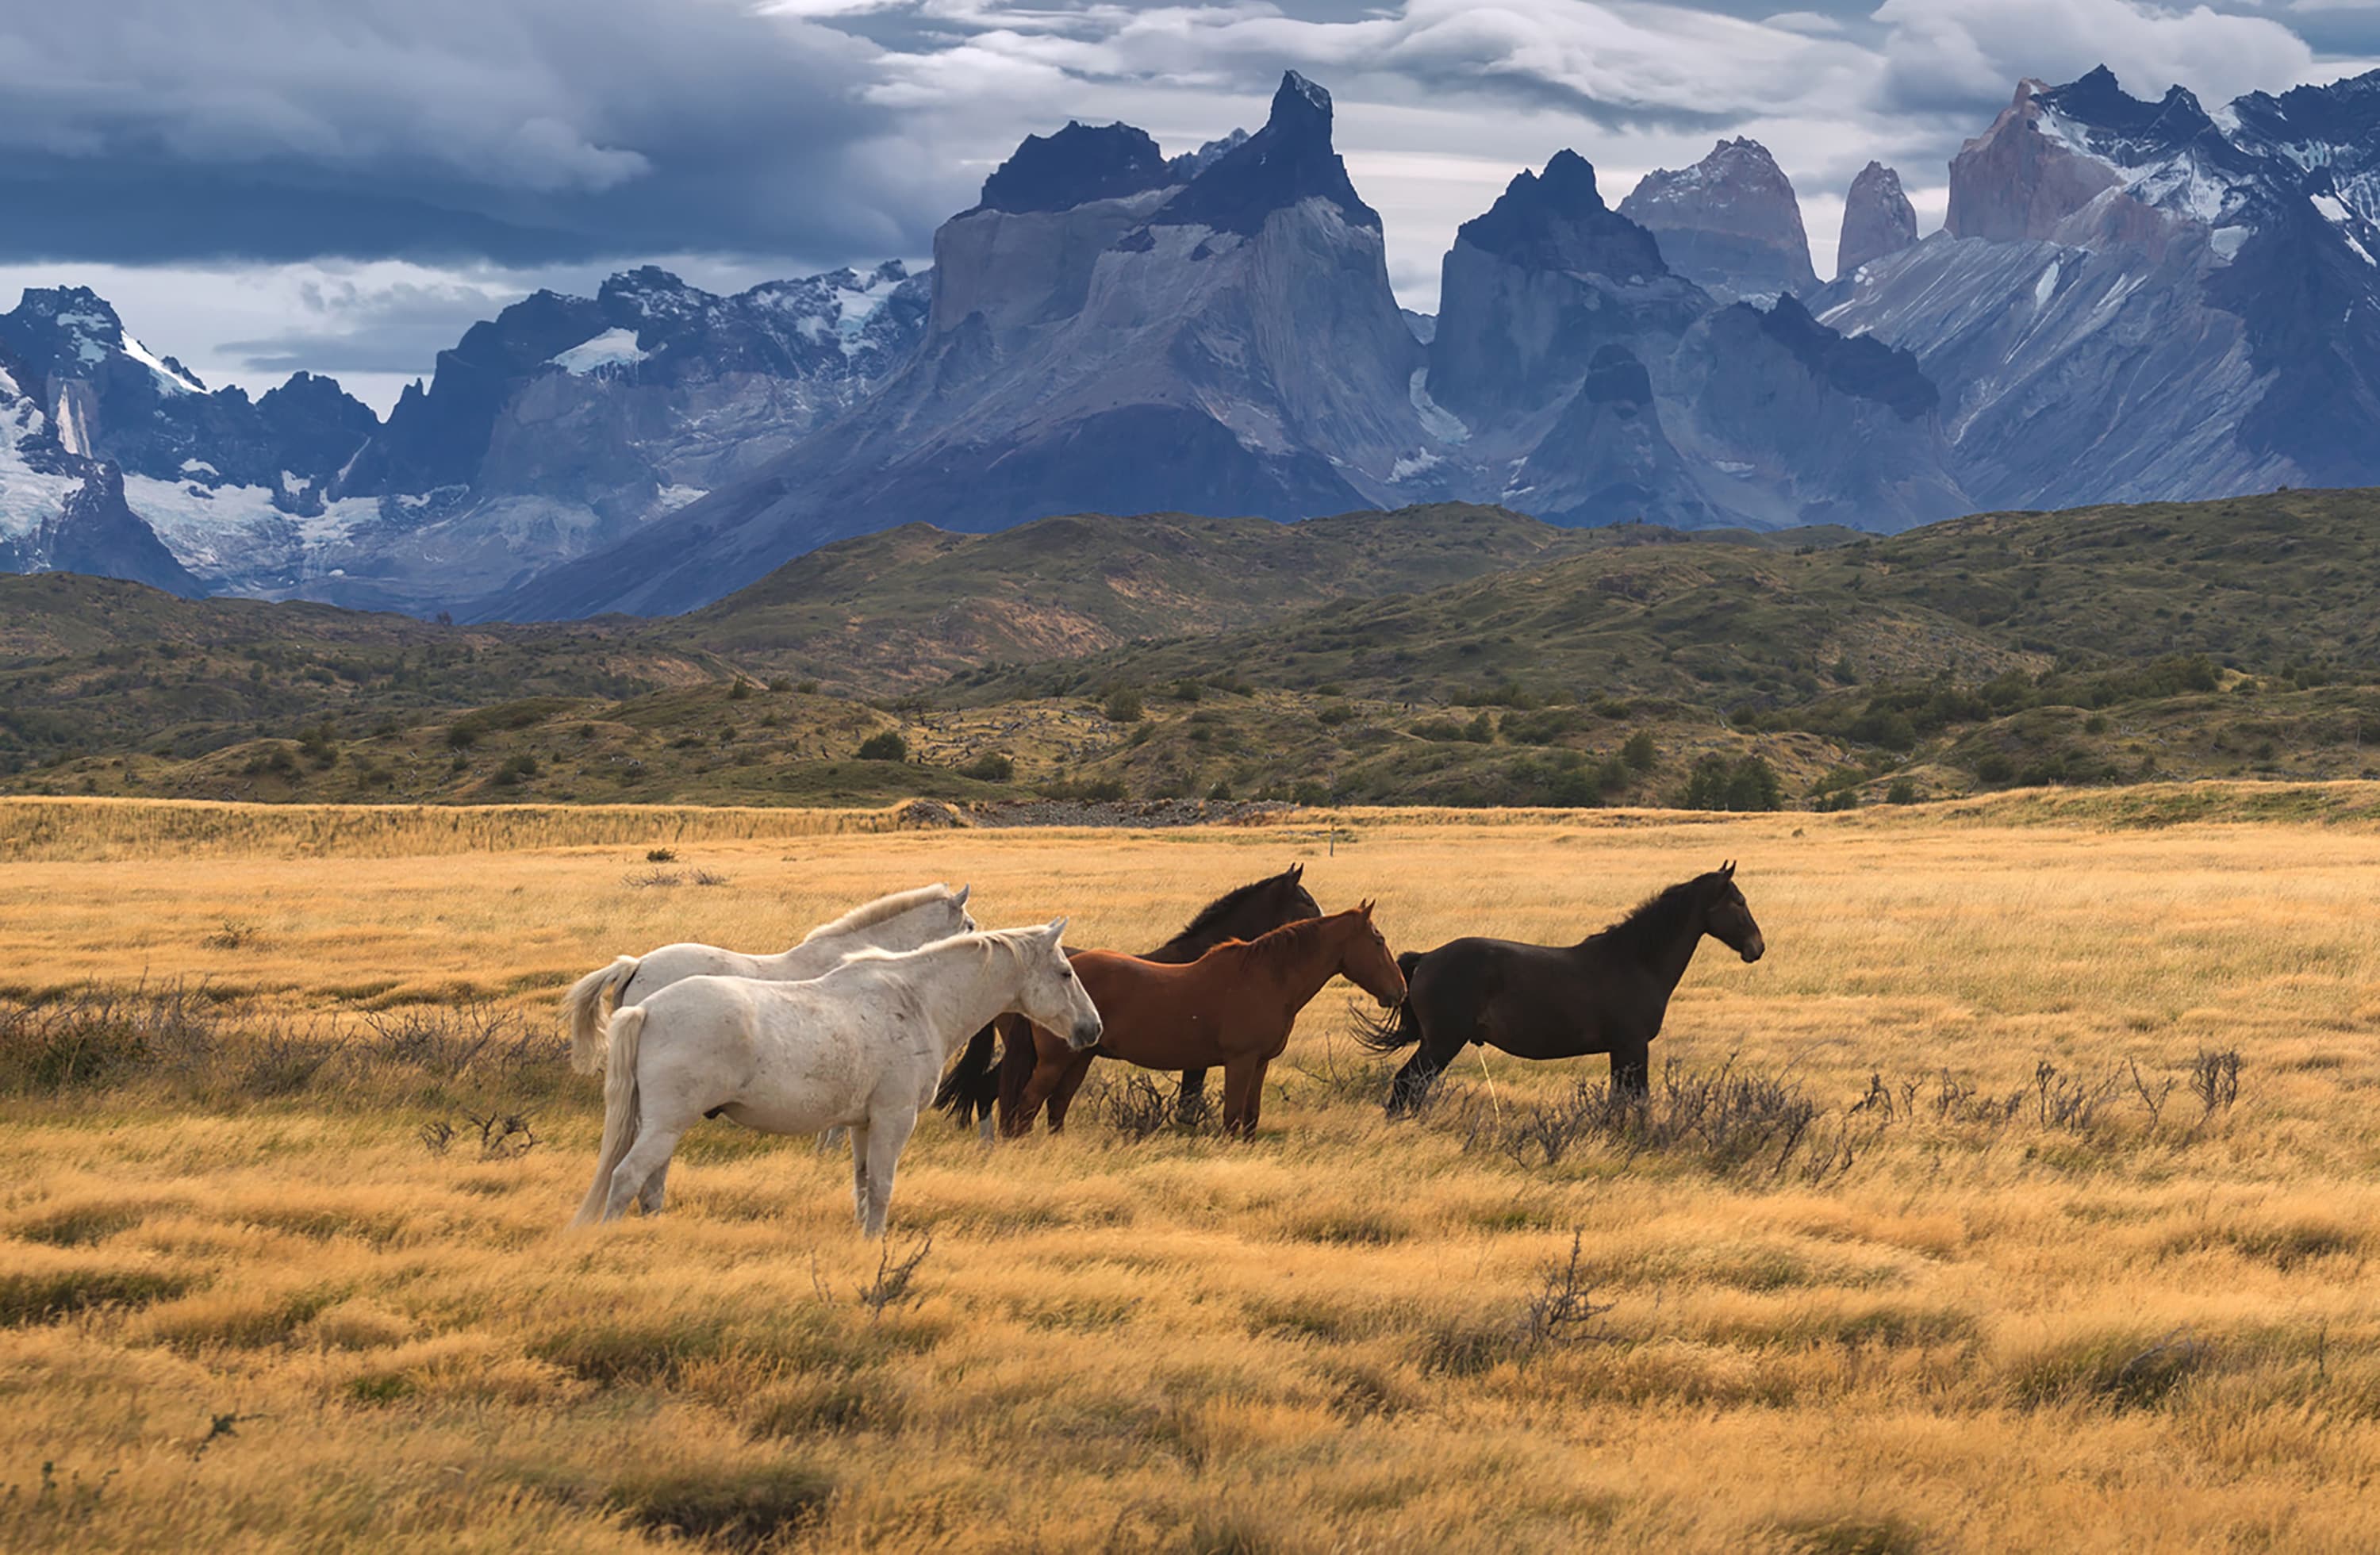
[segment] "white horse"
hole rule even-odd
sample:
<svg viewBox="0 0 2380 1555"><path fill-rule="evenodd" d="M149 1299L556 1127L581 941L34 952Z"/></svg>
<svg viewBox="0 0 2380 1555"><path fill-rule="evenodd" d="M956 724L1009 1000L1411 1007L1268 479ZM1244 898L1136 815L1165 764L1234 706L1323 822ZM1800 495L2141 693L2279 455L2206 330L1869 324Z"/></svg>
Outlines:
<svg viewBox="0 0 2380 1555"><path fill-rule="evenodd" d="M814 980L785 984L704 975L687 978L612 1014L602 1147L593 1182L573 1224L619 1218L633 1198L650 1215L662 1208L668 1165L681 1136L702 1117L722 1115L762 1132L798 1136L842 1124L851 1129L856 1213L867 1236L881 1235L898 1160L955 1048L1000 1014L1014 1012L1087 1049L1100 1039L1101 1019L1060 946L1063 917L1045 927L963 933L910 952L860 951Z"/></svg>
<svg viewBox="0 0 2380 1555"><path fill-rule="evenodd" d="M696 976L723 976L784 982L804 980L823 974L853 951L870 948L907 950L977 929L965 908L970 888L964 885L955 892L939 883L881 896L813 929L795 946L773 955L749 955L705 944L686 942L667 945L639 957L622 954L609 966L580 978L565 996L561 1009L572 1039L572 1065L577 1072L592 1074L603 1066L603 999L609 994L615 1008L629 1003L631 984L639 1001L671 984Z"/></svg>

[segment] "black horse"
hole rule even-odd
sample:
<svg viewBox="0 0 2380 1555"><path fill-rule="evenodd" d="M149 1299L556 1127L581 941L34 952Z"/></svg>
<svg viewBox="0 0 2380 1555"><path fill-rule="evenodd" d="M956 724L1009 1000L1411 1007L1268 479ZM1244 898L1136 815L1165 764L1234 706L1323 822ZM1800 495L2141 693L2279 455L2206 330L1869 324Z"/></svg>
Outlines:
<svg viewBox="0 0 2380 1555"><path fill-rule="evenodd" d="M1176 935L1143 958L1167 964L1188 964L1224 940L1251 940L1290 923L1322 917L1318 905L1301 884L1303 865L1294 865L1283 872L1238 887L1209 903ZM990 1124L1002 1091L1002 1068L994 1063L998 1022L978 1031L938 1087L932 1104L964 1125L979 1118ZM1185 1121L1204 1112L1206 1069L1184 1071L1176 1107ZM1050 1098L1049 1112L1052 1130L1061 1127L1074 1091L1070 1087L1064 1095ZM1034 1051L1027 1034L1019 1055L1029 1074Z"/></svg>
<svg viewBox="0 0 2380 1555"><path fill-rule="evenodd" d="M1705 934L1718 939L1749 964L1765 954L1765 941L1733 877L1732 864L1670 887L1647 899L1624 919L1571 947L1548 947L1483 938L1462 938L1428 952L1399 956L1409 991L1399 1009L1359 1035L1364 1044L1382 1052L1418 1043L1419 1049L1396 1075L1387 1110L1392 1117L1419 1106L1435 1078L1470 1043L1487 1043L1519 1057L1546 1060L1608 1052L1614 1088L1644 1093L1648 1089L1648 1047L1660 1029L1669 1002Z"/></svg>

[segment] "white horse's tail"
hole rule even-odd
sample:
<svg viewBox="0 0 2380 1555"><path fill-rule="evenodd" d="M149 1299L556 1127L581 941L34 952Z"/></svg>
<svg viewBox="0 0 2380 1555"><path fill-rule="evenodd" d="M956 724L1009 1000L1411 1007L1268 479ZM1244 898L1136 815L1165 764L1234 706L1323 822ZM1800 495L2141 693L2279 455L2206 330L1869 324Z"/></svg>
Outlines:
<svg viewBox="0 0 2380 1555"><path fill-rule="evenodd" d="M609 966L586 976L574 984L564 998L562 1009L572 1041L571 1066L579 1073L593 1074L603 1068L603 999L608 993L615 1002L640 965L638 957L621 955Z"/></svg>
<svg viewBox="0 0 2380 1555"><path fill-rule="evenodd" d="M571 1223L582 1226L601 1221L608 1204L613 1173L636 1140L639 1124L640 1099L638 1074L638 1055L647 1011L639 1004L614 1011L610 1022L608 1068L605 1083L605 1117L598 1165L591 1188Z"/></svg>

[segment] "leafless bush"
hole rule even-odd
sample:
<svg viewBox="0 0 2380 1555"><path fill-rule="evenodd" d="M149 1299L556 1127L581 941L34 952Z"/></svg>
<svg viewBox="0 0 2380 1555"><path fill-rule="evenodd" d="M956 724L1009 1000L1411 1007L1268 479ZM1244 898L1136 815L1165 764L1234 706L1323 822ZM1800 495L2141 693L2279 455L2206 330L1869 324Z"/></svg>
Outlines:
<svg viewBox="0 0 2380 1555"><path fill-rule="evenodd" d="M364 1044L365 1057L383 1064L418 1070L435 1079L451 1082L468 1073L511 1073L550 1064L558 1058L562 1039L514 1014L474 1000L452 1006L410 1006L365 1017L373 1036Z"/></svg>
<svg viewBox="0 0 2380 1555"><path fill-rule="evenodd" d="M456 1133L452 1124L443 1120L434 1120L421 1125L418 1132L418 1136L428 1151L434 1155L443 1156L450 1148Z"/></svg>
<svg viewBox="0 0 2380 1555"><path fill-rule="evenodd" d="M2228 1111L2238 1099L2240 1057L2236 1048L2218 1051L2202 1051L2193 1059L2190 1077L2191 1089L2203 1105L2202 1122L2219 1110Z"/></svg>
<svg viewBox="0 0 2380 1555"><path fill-rule="evenodd" d="M640 872L631 872L622 877L622 884L632 889L673 889L685 883L685 876L674 870L655 869Z"/></svg>
<svg viewBox="0 0 2380 1555"><path fill-rule="evenodd" d="M645 856L647 862L654 864L665 864L674 862L677 857L674 850L667 847L655 847L648 850Z"/></svg>
<svg viewBox="0 0 2380 1555"><path fill-rule="evenodd" d="M896 1262L893 1258L890 1238L880 1245L879 1268L872 1282L858 1292L859 1304L868 1310L872 1318L880 1318L887 1308L917 1299L916 1280L932 1247L932 1233L928 1231L909 1255Z"/></svg>
<svg viewBox="0 0 2380 1555"><path fill-rule="evenodd" d="M152 986L144 982L124 989L88 985L57 998L30 1002L0 1001L0 1091L47 1093L202 1070L223 1047L225 1014L204 987L176 981Z"/></svg>
<svg viewBox="0 0 2380 1555"><path fill-rule="evenodd" d="M2150 1115L2152 1129L2161 1123L2162 1111L2175 1086L2175 1081L2169 1076L2163 1081L2162 1085L2153 1090L2140 1071L2137 1062L2130 1062L2129 1068L2135 1093Z"/></svg>
<svg viewBox="0 0 2380 1555"><path fill-rule="evenodd" d="M468 1112L464 1115L477 1130L480 1140L480 1159L484 1160L506 1160L518 1159L540 1143L527 1118L519 1113L491 1113L482 1115Z"/></svg>
<svg viewBox="0 0 2380 1555"><path fill-rule="evenodd" d="M1589 1281L1582 1268L1582 1233L1575 1228L1567 1261L1548 1265L1541 1272L1539 1288L1528 1302L1525 1313L1526 1343L1532 1351L1543 1346L1565 1344L1592 1336L1591 1326L1612 1308L1613 1304L1594 1302Z"/></svg>
<svg viewBox="0 0 2380 1555"><path fill-rule="evenodd" d="M722 874L701 869L697 869L691 871L690 878L692 883L699 887L715 887L723 886L729 883L729 878Z"/></svg>
<svg viewBox="0 0 2380 1555"><path fill-rule="evenodd" d="M1591 1143L1616 1148L1630 1159L1645 1152L1695 1156L1714 1170L1732 1170L1758 1159L1772 1159L1772 1174L1781 1173L1822 1110L1787 1076L1737 1073L1732 1057L1716 1072L1694 1072L1666 1064L1649 1093L1641 1096L1602 1081L1578 1083L1568 1096L1547 1104L1471 1112L1466 1146L1488 1144L1524 1166L1554 1168L1575 1150Z"/></svg>
<svg viewBox="0 0 2380 1555"><path fill-rule="evenodd" d="M202 937L201 945L211 949L232 950L255 947L262 942L261 929L252 922L226 919L213 931Z"/></svg>
<svg viewBox="0 0 2380 1555"><path fill-rule="evenodd" d="M1120 1082L1111 1081L1102 1086L1093 1100L1097 1117L1127 1140L1137 1143L1177 1126L1195 1130L1204 1120L1206 1109L1201 1105L1198 1118L1187 1119L1178 1116L1176 1103L1148 1073L1135 1071Z"/></svg>

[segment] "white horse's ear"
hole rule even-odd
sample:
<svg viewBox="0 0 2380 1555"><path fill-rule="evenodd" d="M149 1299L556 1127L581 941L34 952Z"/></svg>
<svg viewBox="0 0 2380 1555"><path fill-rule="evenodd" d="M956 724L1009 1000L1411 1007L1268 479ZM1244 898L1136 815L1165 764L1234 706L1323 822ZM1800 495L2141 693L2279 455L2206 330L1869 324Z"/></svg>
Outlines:
<svg viewBox="0 0 2380 1555"><path fill-rule="evenodd" d="M1062 916L1050 921L1045 929L1045 933L1053 942L1062 935L1069 920L1066 917Z"/></svg>
<svg viewBox="0 0 2380 1555"><path fill-rule="evenodd" d="M953 898L954 905L964 906L967 901L971 889L971 883L962 885L954 894Z"/></svg>

